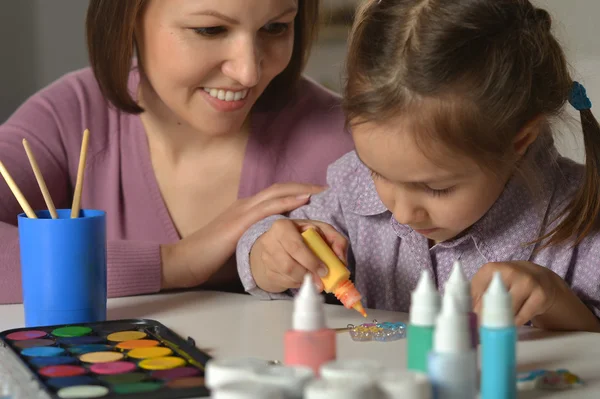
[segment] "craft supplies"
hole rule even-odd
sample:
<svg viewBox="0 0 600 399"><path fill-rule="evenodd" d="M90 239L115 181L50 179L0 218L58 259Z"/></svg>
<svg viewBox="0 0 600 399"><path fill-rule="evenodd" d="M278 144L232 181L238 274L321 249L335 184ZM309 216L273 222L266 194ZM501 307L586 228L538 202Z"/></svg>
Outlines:
<svg viewBox="0 0 600 399"><path fill-rule="evenodd" d="M325 264L328 269L328 273L325 277L321 277L324 289L327 293L333 293L340 302L347 308L353 308L365 317L367 315L361 303L361 296L350 279L350 272L333 251L318 232L314 228L310 228L301 234L306 244L321 261Z"/></svg>
<svg viewBox="0 0 600 399"><path fill-rule="evenodd" d="M433 338L437 316L440 309L440 296L427 270L423 270L416 288L411 294L411 300L409 316L409 324L407 330L407 359L408 369L415 371L427 373L427 357L433 346Z"/></svg>
<svg viewBox="0 0 600 399"><path fill-rule="evenodd" d="M292 329L286 332L284 338L284 364L289 365L308 366L317 375L322 364L335 360L336 356L336 334L334 330L327 328L324 313L324 299L317 291L310 274L306 274L302 286L294 300L293 323Z"/></svg>

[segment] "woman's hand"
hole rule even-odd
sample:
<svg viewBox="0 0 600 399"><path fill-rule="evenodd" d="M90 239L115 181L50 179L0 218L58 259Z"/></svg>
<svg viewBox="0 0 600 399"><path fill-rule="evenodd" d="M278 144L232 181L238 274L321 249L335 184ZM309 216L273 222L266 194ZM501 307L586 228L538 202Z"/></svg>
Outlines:
<svg viewBox="0 0 600 399"><path fill-rule="evenodd" d="M237 200L224 212L207 225L189 236L175 243L161 246L162 266L162 289L191 287L203 284L224 265L227 260L231 258L235 251L237 243L246 230L259 221L269 216L289 212L307 203L312 195L323 191L324 187L315 185L294 183L286 183L274 185L249 198Z"/></svg>
<svg viewBox="0 0 600 399"><path fill-rule="evenodd" d="M487 263L476 273L471 282L474 310L480 317L482 312L483 296L496 271L500 272L504 283L512 298L515 321L515 325L520 326L531 320L535 327L554 330L600 331L600 324L598 320L588 307L579 299L562 278L548 268L526 261Z"/></svg>
<svg viewBox="0 0 600 399"><path fill-rule="evenodd" d="M308 272L312 273L313 279L319 290L323 290L320 278L326 276L328 272L327 268L309 248L305 243L301 233L311 227L315 227L341 260L346 263L347 240L331 226L325 223L311 220L296 220L282 219L276 221L271 228L256 241L252 248L250 255L250 267L257 286L265 291L273 293L279 293L291 288L298 288L302 285L304 277Z"/></svg>

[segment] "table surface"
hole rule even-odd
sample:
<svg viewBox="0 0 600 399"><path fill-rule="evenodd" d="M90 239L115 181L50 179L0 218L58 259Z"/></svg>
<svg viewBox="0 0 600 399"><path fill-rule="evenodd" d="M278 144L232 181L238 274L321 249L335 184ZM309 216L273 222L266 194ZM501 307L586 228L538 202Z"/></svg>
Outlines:
<svg viewBox="0 0 600 399"><path fill-rule="evenodd" d="M191 291L182 293L164 294L108 299L108 318L112 320L119 319L140 318L157 320L185 338L192 337L198 346L214 357L256 357L269 360L281 360L283 356L283 334L291 326L292 300L264 301L246 295L207 291ZM518 361L520 371L535 369L568 369L584 380L585 384L582 388L560 392L548 392L534 391L521 393L520 398L600 398L600 334L586 333L551 333L529 328L519 330ZM390 367L406 367L406 340L390 342L354 342L346 332L338 334L338 359L375 359ZM329 328L343 328L350 324L359 324L366 321L357 312L334 305L325 305ZM24 323L23 305L0 305L0 331L22 327ZM389 321L407 321L407 314L376 310L369 310L368 320Z"/></svg>

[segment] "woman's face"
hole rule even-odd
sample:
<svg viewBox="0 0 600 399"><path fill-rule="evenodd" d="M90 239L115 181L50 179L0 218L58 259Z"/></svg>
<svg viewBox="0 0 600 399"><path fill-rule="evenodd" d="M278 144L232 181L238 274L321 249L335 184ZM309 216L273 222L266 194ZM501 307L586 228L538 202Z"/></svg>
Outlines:
<svg viewBox="0 0 600 399"><path fill-rule="evenodd" d="M294 20L297 13L298 0L148 0L138 22L136 34L140 63L143 69L142 94L142 106L179 125L185 125L204 134L214 136L236 132L240 130L252 107L274 77L286 68L291 59L294 41Z"/></svg>

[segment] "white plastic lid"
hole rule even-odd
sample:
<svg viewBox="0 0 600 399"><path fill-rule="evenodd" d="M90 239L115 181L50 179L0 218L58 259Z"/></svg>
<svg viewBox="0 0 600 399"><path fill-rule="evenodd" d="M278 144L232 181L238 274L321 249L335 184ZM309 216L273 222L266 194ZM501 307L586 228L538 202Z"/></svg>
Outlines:
<svg viewBox="0 0 600 399"><path fill-rule="evenodd" d="M286 398L296 398L301 399L302 397L305 386L314 378L314 374L312 368L301 366L294 366L272 365L267 368L261 369L257 372L254 378L258 382L272 385L282 389Z"/></svg>
<svg viewBox="0 0 600 399"><path fill-rule="evenodd" d="M308 384L304 392L304 399L378 399L376 395L377 391L373 384L364 380L342 379L337 380L321 379L315 379Z"/></svg>
<svg viewBox="0 0 600 399"><path fill-rule="evenodd" d="M440 296L431 278L429 271L423 270L416 288L411 294L411 300L409 316L409 322L413 325L431 327L435 325L437 316L440 310Z"/></svg>
<svg viewBox="0 0 600 399"><path fill-rule="evenodd" d="M383 364L377 361L369 359L353 359L349 360L338 360L327 363L321 366L320 371L321 378L332 380L346 380L351 379L356 380L373 381L383 372L384 368Z"/></svg>
<svg viewBox="0 0 600 399"><path fill-rule="evenodd" d="M466 313L459 309L456 299L450 292L444 295L442 310L437 319L436 327L434 333L434 351L440 353L460 353L471 350L471 335L469 321Z"/></svg>
<svg viewBox="0 0 600 399"><path fill-rule="evenodd" d="M303 331L315 331L320 330L326 327L324 311L324 298L318 292L313 281L313 276L309 273L304 276L304 282L294 300L293 323L293 329Z"/></svg>
<svg viewBox="0 0 600 399"><path fill-rule="evenodd" d="M234 382L251 379L259 372L263 369L270 367L269 363L265 360L254 358L227 358L223 359L212 359L207 363L205 373L205 383L208 388L212 390L230 382Z"/></svg>
<svg viewBox="0 0 600 399"><path fill-rule="evenodd" d="M453 269L446 284L445 293L451 293L455 298L460 309L467 313L472 311L472 300L470 283L466 278L462 263L458 260L454 262Z"/></svg>
<svg viewBox="0 0 600 399"><path fill-rule="evenodd" d="M284 395L282 389L272 385L261 383L257 381L239 381L235 382L231 382L220 386L216 389L212 390L211 394L211 398L216 399L284 399Z"/></svg>
<svg viewBox="0 0 600 399"><path fill-rule="evenodd" d="M514 313L512 305L512 299L503 282L500 272L495 272L491 281L483 297L482 316L481 324L483 327L496 328L505 328L514 326Z"/></svg>
<svg viewBox="0 0 600 399"><path fill-rule="evenodd" d="M432 387L426 374L418 372L410 371L403 369L386 369L378 379L379 388L383 394L385 399L432 399Z"/></svg>

